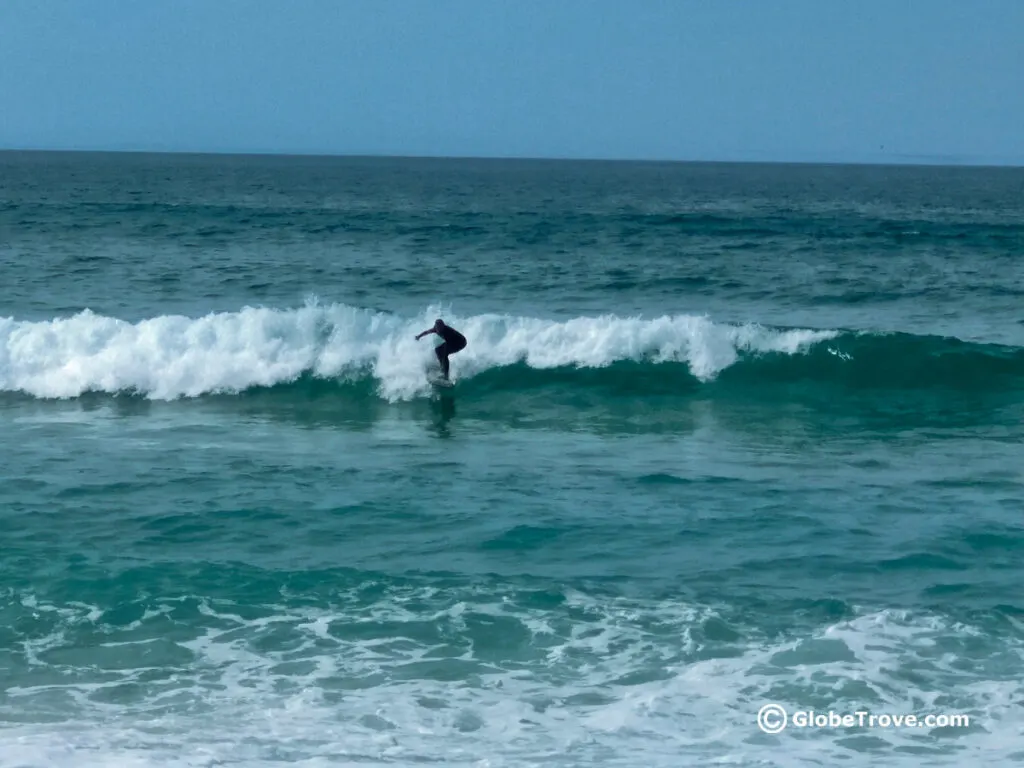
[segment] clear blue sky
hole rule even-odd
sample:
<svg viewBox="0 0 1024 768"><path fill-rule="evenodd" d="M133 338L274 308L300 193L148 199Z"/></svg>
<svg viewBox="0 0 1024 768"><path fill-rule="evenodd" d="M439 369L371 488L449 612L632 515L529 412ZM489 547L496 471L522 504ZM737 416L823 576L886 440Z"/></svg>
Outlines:
<svg viewBox="0 0 1024 768"><path fill-rule="evenodd" d="M0 0L0 148L30 148L731 160L936 161L1024 164L1024 0L313 0Z"/></svg>

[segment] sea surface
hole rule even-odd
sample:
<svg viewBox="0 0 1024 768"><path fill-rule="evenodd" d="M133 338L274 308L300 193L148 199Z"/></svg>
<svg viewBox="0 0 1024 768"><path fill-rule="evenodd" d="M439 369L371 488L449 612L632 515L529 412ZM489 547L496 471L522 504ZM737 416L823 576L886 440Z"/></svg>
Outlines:
<svg viewBox="0 0 1024 768"><path fill-rule="evenodd" d="M1024 169L101 154L0 152L0 765L22 768L344 766L582 767L1022 765L1024 751ZM466 335L469 347L452 358L453 389L432 388L433 337L414 339L439 316ZM967 717L966 724L798 726L807 713ZM758 727L758 711L772 703L786 709L788 727L775 734Z"/></svg>

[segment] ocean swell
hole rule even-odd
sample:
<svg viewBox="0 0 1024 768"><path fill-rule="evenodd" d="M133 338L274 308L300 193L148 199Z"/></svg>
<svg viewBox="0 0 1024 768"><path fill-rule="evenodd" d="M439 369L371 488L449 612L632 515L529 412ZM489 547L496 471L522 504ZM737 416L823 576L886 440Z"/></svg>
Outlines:
<svg viewBox="0 0 1024 768"><path fill-rule="evenodd" d="M689 314L652 318L605 316L578 317L565 321L492 314L462 317L448 313L446 317L470 339L468 348L452 359L453 378L467 390L482 392L547 386L596 387L635 394L684 394L698 387L753 387L801 382L848 388L910 389L944 387L962 391L1024 387L1024 350L937 337L830 330L770 328L756 324L732 325ZM427 374L434 362L430 340L415 341L415 334L429 326L441 311L433 306L413 318L339 304L324 306L312 303L296 309L252 308L200 317L158 316L133 323L88 312L41 322L0 319L0 391L22 393L38 398L74 398L89 392L130 393L159 401L285 387L304 380L363 391L370 385L375 396L392 403L430 395Z"/></svg>

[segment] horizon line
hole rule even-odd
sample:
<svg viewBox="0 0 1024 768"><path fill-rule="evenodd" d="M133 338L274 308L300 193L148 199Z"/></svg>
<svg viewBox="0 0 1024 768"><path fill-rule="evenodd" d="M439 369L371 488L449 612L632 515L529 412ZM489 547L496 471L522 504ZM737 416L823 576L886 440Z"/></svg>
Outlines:
<svg viewBox="0 0 1024 768"><path fill-rule="evenodd" d="M548 156L536 155L467 155L381 153L312 151L246 150L194 150L176 149L0 147L0 153L77 154L174 155L225 157L270 157L293 158L423 160L527 162L670 164L868 166L889 167L922 167L997 168L1017 169L1024 168L1024 160L991 161L930 155L902 154L894 155L891 160L877 159L707 159Z"/></svg>

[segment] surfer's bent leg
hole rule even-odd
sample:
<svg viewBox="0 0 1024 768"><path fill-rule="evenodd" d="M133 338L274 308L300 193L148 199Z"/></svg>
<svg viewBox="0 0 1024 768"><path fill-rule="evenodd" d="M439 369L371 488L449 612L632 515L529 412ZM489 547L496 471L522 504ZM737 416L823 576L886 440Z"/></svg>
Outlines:
<svg viewBox="0 0 1024 768"><path fill-rule="evenodd" d="M454 339L448 340L434 348L442 369L443 377L447 380L449 377L449 355L461 351L466 345L465 340L459 336Z"/></svg>
<svg viewBox="0 0 1024 768"><path fill-rule="evenodd" d="M441 367L443 378L448 379L449 375L448 344L445 342L435 347L435 352Z"/></svg>

